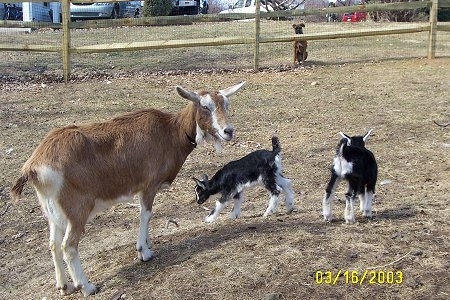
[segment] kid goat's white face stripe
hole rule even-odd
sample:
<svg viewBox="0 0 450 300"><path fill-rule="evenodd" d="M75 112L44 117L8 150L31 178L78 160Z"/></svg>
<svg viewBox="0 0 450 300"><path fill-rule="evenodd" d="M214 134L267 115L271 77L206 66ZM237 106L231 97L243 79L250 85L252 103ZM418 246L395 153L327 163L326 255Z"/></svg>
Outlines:
<svg viewBox="0 0 450 300"><path fill-rule="evenodd" d="M194 190L196 195L196 200L199 200L199 195L197 191L197 187L196 186Z"/></svg>

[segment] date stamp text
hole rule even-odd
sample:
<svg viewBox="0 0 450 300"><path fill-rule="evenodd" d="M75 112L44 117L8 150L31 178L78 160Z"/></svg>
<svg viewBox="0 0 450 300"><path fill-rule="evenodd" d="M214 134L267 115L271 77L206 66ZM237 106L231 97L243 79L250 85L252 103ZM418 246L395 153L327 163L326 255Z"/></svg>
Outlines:
<svg viewBox="0 0 450 300"><path fill-rule="evenodd" d="M403 283L403 272L398 270L396 271L367 270L360 271L353 270L339 270L335 271L315 271L315 283L320 285L321 284L329 285L344 284L349 284L360 285L367 284L372 285L376 284L381 285L391 285L396 284L398 285Z"/></svg>

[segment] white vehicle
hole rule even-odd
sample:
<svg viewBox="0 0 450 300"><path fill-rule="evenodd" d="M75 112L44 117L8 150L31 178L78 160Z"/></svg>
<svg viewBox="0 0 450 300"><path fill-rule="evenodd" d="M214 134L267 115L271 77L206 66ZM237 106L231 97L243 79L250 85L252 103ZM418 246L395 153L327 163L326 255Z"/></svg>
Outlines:
<svg viewBox="0 0 450 300"><path fill-rule="evenodd" d="M238 0L234 5L230 5L229 9L218 12L221 14L232 13L255 13L256 11L256 0ZM268 12L264 1L261 1L260 7L260 11L263 12ZM273 9L269 6L268 5L269 11L273 11Z"/></svg>

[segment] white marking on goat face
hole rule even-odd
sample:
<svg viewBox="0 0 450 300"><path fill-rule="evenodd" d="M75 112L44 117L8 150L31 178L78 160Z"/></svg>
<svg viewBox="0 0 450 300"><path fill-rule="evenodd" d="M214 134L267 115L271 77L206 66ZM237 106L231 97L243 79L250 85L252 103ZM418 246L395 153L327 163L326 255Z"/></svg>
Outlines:
<svg viewBox="0 0 450 300"><path fill-rule="evenodd" d="M220 148L220 141L230 141L233 137L233 129L228 120L227 111L228 113L228 99L226 96L216 93L209 93L203 92L200 93L199 110L197 114L197 130L196 141L198 143L204 140L209 141L216 141L216 148Z"/></svg>

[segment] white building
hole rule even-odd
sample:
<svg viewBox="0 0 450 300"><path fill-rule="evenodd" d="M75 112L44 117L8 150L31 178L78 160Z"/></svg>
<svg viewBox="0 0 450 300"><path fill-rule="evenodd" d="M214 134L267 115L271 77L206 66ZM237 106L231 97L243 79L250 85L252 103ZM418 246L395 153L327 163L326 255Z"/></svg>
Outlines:
<svg viewBox="0 0 450 300"><path fill-rule="evenodd" d="M5 4L8 6L14 6L22 8L23 18L21 21L49 22L60 23L60 13L61 9L60 2L23 2L21 3L0 3L0 18L3 19L5 18Z"/></svg>

